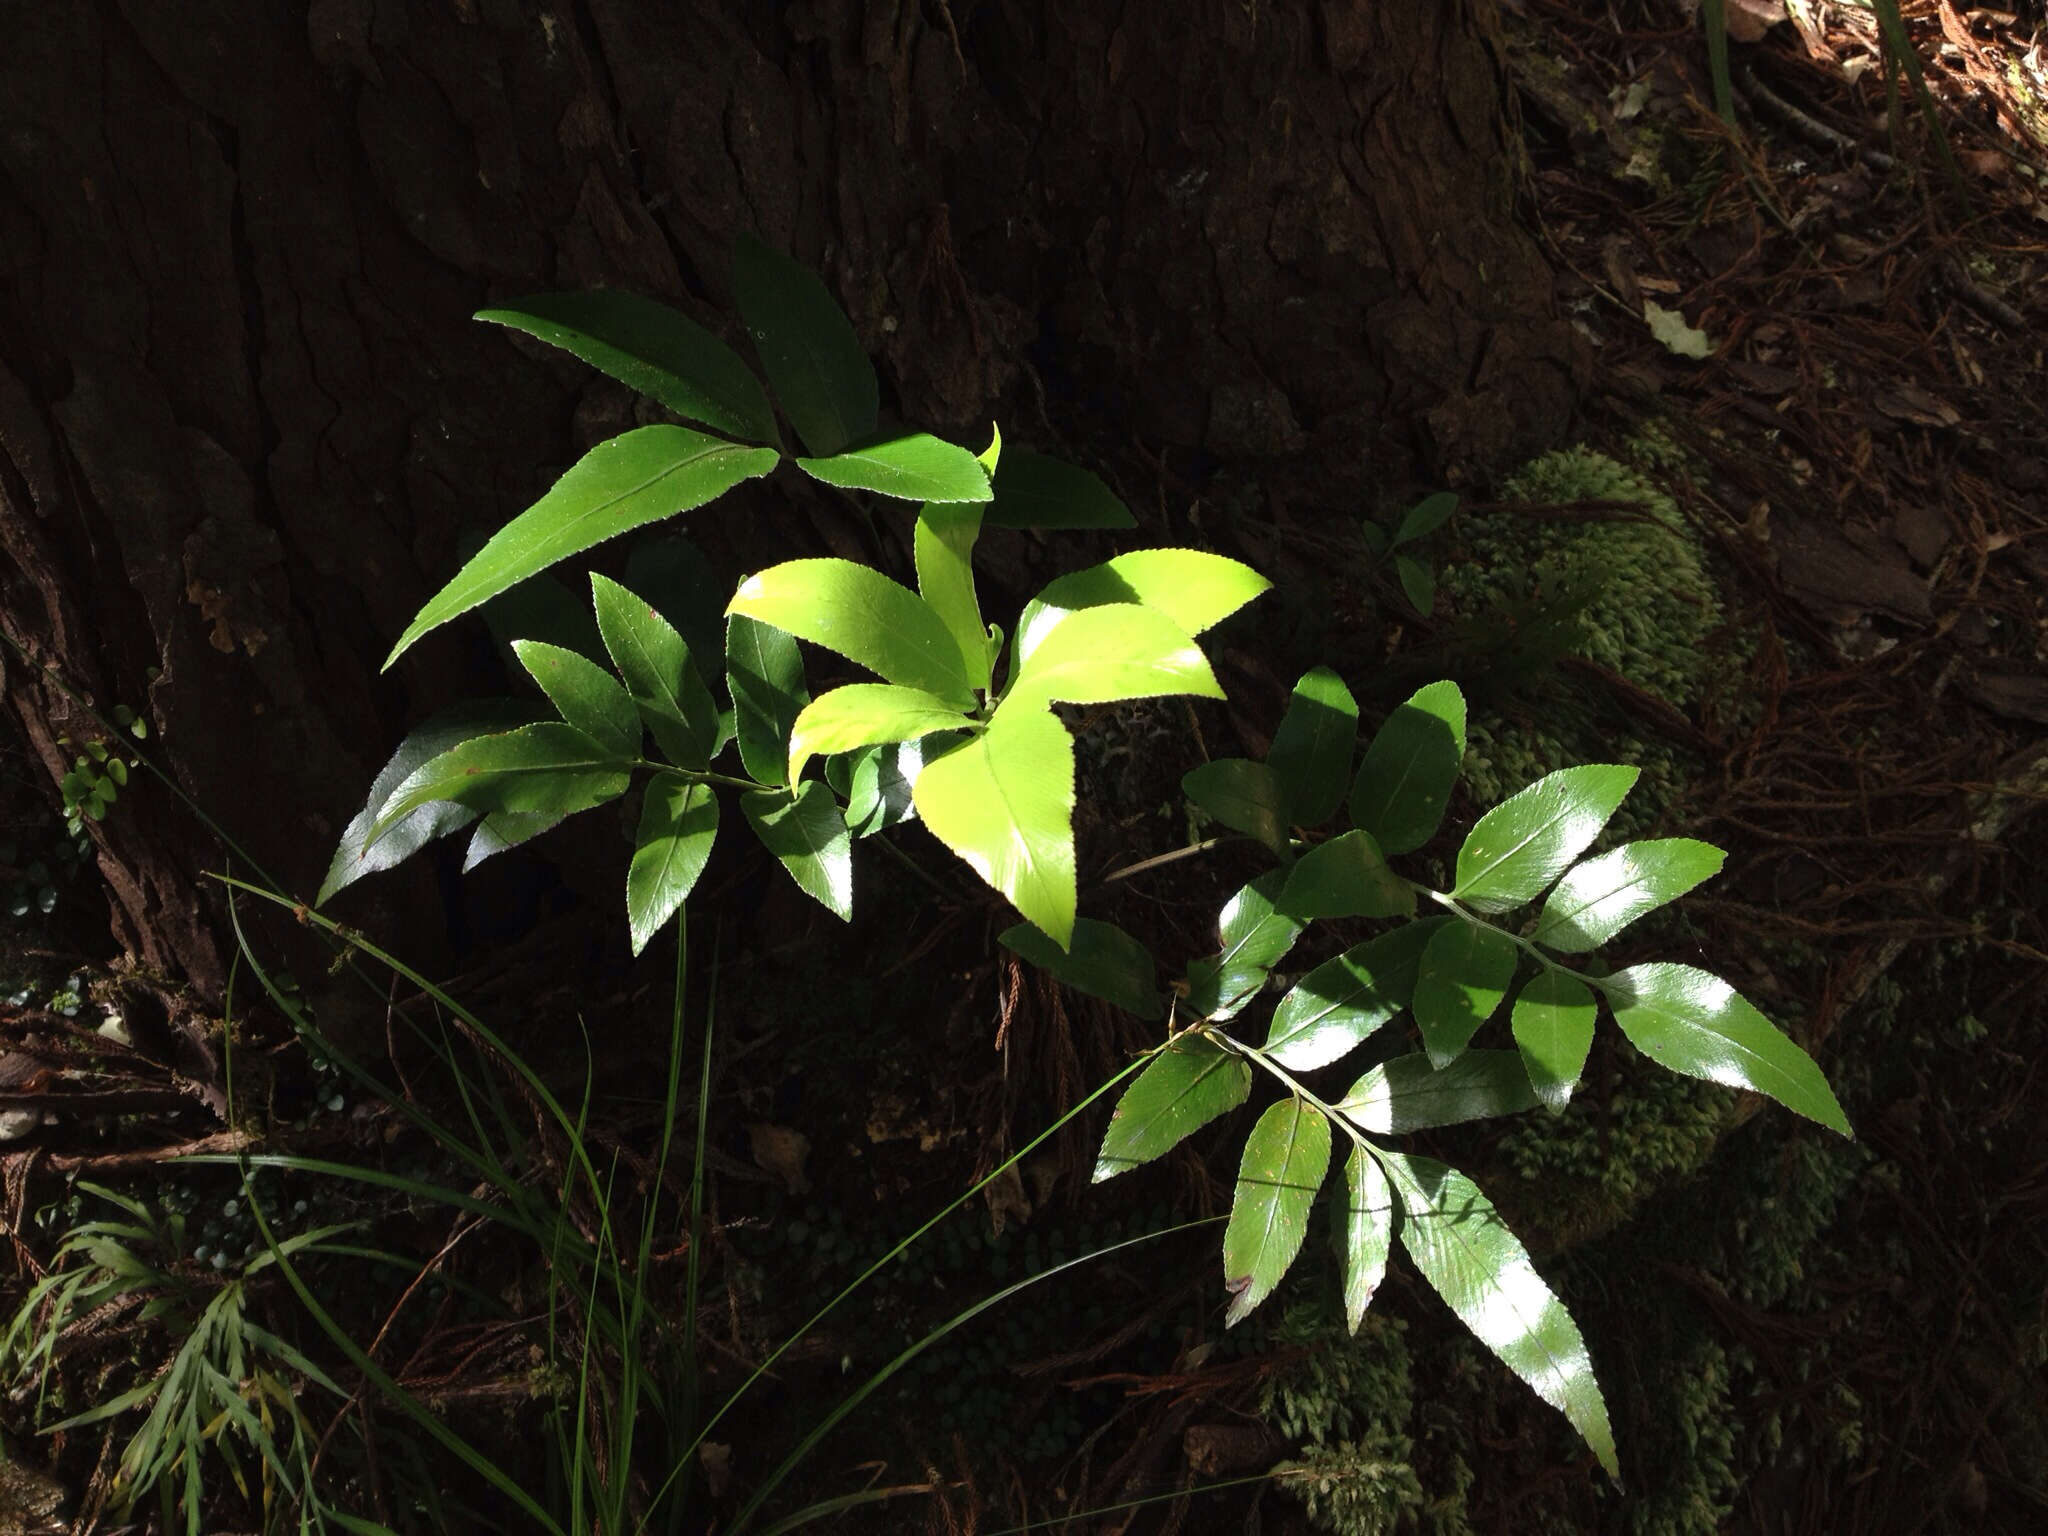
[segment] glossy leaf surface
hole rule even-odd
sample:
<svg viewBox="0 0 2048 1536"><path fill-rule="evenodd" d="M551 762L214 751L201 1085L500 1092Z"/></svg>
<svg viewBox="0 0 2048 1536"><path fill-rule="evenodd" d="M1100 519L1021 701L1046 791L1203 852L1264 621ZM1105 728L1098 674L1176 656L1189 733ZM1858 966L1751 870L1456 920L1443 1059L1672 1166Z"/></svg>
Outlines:
<svg viewBox="0 0 2048 1536"><path fill-rule="evenodd" d="M642 735L641 719L632 698L612 674L578 653L540 641L520 640L513 647L518 659L555 706L564 721L587 734L621 758L638 757Z"/></svg>
<svg viewBox="0 0 2048 1536"><path fill-rule="evenodd" d="M972 570L972 554L981 527L982 509L973 503L933 504L923 507L916 521L913 538L919 594L938 614L960 648L964 673L974 690L988 689L993 650L981 616Z"/></svg>
<svg viewBox="0 0 2048 1536"><path fill-rule="evenodd" d="M478 809L452 801L429 802L376 833L385 805L418 768L464 742L529 723L540 713L537 706L518 701L502 700L464 704L452 708L419 725L407 736L373 781L364 805L350 821L341 838L316 899L316 906L361 877L395 866L434 839L460 829L478 818Z"/></svg>
<svg viewBox="0 0 2048 1536"><path fill-rule="evenodd" d="M678 426L658 425L631 430L592 448L542 499L502 528L415 617L383 663L387 668L421 636L561 560L630 530L706 503L744 481L768 473L779 459L774 449L743 447Z"/></svg>
<svg viewBox="0 0 2048 1536"><path fill-rule="evenodd" d="M709 859L718 824L718 804L710 787L669 773L658 773L648 783L627 876L626 893L633 954L637 957L664 924L673 918L696 883Z"/></svg>
<svg viewBox="0 0 2048 1536"><path fill-rule="evenodd" d="M1184 1006L1191 1015L1222 1020L1234 1016L1266 982L1268 971L1292 948L1304 924L1276 906L1276 899L1286 883L1287 871L1276 870L1268 872L1236 892L1223 908L1219 920L1220 953L1192 962L1188 970L1189 992Z"/></svg>
<svg viewBox="0 0 2048 1536"><path fill-rule="evenodd" d="M1225 1318L1226 1328L1240 1321L1270 1295L1297 1256L1305 1236L1309 1212L1328 1168L1332 1127L1320 1110L1292 1096L1266 1109L1247 1138L1223 1243L1224 1280L1233 1297Z"/></svg>
<svg viewBox="0 0 2048 1536"><path fill-rule="evenodd" d="M986 515L991 526L1048 529L1128 529L1137 525L1127 507L1098 476L1080 467L1050 456L1012 447L1004 451L993 482L994 499Z"/></svg>
<svg viewBox="0 0 2048 1536"><path fill-rule="evenodd" d="M1155 1056L1119 1099L1091 1178L1098 1183L1162 1155L1205 1124L1243 1103L1250 1092L1251 1072L1246 1060L1193 1032L1181 1034Z"/></svg>
<svg viewBox="0 0 2048 1536"><path fill-rule="evenodd" d="M1338 1060L1410 1005L1422 956L1430 940L1453 918L1429 918L1415 921L1356 946L1314 968L1291 989L1275 1010L1265 1050L1288 1070L1309 1071Z"/></svg>
<svg viewBox="0 0 2048 1536"><path fill-rule="evenodd" d="M1355 1145L1345 1165L1345 1187L1336 1209L1346 1320L1349 1331L1355 1335L1385 1274L1394 1236L1396 1213L1392 1187L1379 1163L1365 1147Z"/></svg>
<svg viewBox="0 0 2048 1536"><path fill-rule="evenodd" d="M1440 1068L1453 1060L1465 1047L1474 1033L1497 1011L1514 976L1519 952L1507 934L1456 920L1434 934L1424 952L1417 975L1412 1007L1430 1057Z"/></svg>
<svg viewBox="0 0 2048 1536"><path fill-rule="evenodd" d="M754 792L741 795L741 808L763 845L779 860L806 893L845 921L852 915L852 875L851 840L838 805L827 785L814 779L801 785L793 797L778 793Z"/></svg>
<svg viewBox="0 0 2048 1536"><path fill-rule="evenodd" d="M1716 1083L1761 1092L1800 1114L1847 1136L1849 1123L1814 1059L1716 975L1686 965L1659 962L1630 967L1607 979L1602 985L1618 1025L1637 1048L1669 1070Z"/></svg>
<svg viewBox="0 0 2048 1536"><path fill-rule="evenodd" d="M1320 666L1305 674L1296 684L1266 760L1279 779L1288 799L1290 824L1314 828L1331 818L1345 799L1357 737L1358 706L1337 672Z"/></svg>
<svg viewBox="0 0 2048 1536"><path fill-rule="evenodd" d="M1528 981L1519 992L1511 1011L1511 1026L1527 1076L1539 1100L1554 1113L1567 1105L1585 1064L1594 1034L1597 1010L1594 994L1580 979L1546 968Z"/></svg>
<svg viewBox="0 0 2048 1536"><path fill-rule="evenodd" d="M725 626L727 683L733 703L733 726L747 775L764 784L786 784L788 745L794 722L809 700L801 656L795 639L781 629L741 615L732 615Z"/></svg>
<svg viewBox="0 0 2048 1536"><path fill-rule="evenodd" d="M927 434L917 433L845 449L828 457L796 459L798 466L813 478L843 489L864 490L900 499L937 503L986 502L991 498L989 479L973 452Z"/></svg>
<svg viewBox="0 0 2048 1536"><path fill-rule="evenodd" d="M1416 904L1415 888L1391 870L1369 834L1355 829L1322 843L1302 854L1292 868L1280 904L1287 913L1304 921L1348 917L1399 918L1412 915Z"/></svg>
<svg viewBox="0 0 2048 1536"><path fill-rule="evenodd" d="M604 643L639 714L664 754L677 766L701 770L708 764L719 735L718 710L679 632L645 600L594 571L591 575L593 602ZM640 743L637 727L632 738L635 756Z"/></svg>
<svg viewBox="0 0 2048 1536"><path fill-rule="evenodd" d="M1074 765L1072 741L1063 725L1045 710L1017 711L1006 705L998 710L984 733L925 765L914 786L914 803L926 827L1063 949L1071 943L1077 898L1072 828Z"/></svg>
<svg viewBox="0 0 2048 1536"><path fill-rule="evenodd" d="M1241 758L1225 758L1200 765L1183 776L1182 789L1201 810L1223 826L1253 836L1277 853L1285 853L1288 838L1285 798L1278 779L1268 765Z"/></svg>
<svg viewBox="0 0 2048 1536"><path fill-rule="evenodd" d="M1718 847L1690 839L1662 839L1625 844L1568 870L1547 898L1532 937L1535 942L1564 953L1589 951L1608 941L1641 916L1681 896L1720 871L1725 855Z"/></svg>
<svg viewBox="0 0 2048 1536"><path fill-rule="evenodd" d="M803 709L791 727L787 782L795 783L812 755L844 752L882 743L908 741L939 731L965 729L971 721L934 694L889 684L850 684L826 692Z"/></svg>
<svg viewBox="0 0 2048 1536"><path fill-rule="evenodd" d="M1021 667L1004 698L1005 707L1042 708L1051 702L1100 703L1162 695L1224 696L1199 646L1169 618L1152 609L1132 604L1110 604L1069 614L1051 629Z"/></svg>
<svg viewBox="0 0 2048 1536"><path fill-rule="evenodd" d="M1548 1402L1562 1411L1612 1478L1620 1475L1611 1425L1583 1338L1568 1312L1538 1274L1527 1253L1477 1186L1461 1172L1429 1159L1388 1153L1382 1155L1404 1212L1399 1236L1419 1271L1475 1336Z"/></svg>
<svg viewBox="0 0 2048 1536"><path fill-rule="evenodd" d="M1372 1135L1395 1135L1522 1112L1535 1106L1537 1100L1517 1052L1473 1049L1440 1069L1423 1053L1398 1056L1368 1071L1353 1085L1336 1109L1360 1129Z"/></svg>
<svg viewBox="0 0 2048 1536"><path fill-rule="evenodd" d="M1444 680L1421 689L1390 715L1367 749L1351 789L1348 811L1354 826L1371 834L1385 853L1391 856L1415 851L1434 836L1458 777L1466 739L1465 699L1455 684Z"/></svg>
<svg viewBox="0 0 2048 1536"><path fill-rule="evenodd" d="M1198 635L1267 590L1271 583L1242 563L1203 551L1165 548L1136 551L1056 579L1025 607L1019 621L1016 646L1020 657L1027 657L1066 613L1112 604L1135 603L1164 614L1190 636Z"/></svg>
<svg viewBox="0 0 2048 1536"><path fill-rule="evenodd" d="M565 816L615 798L628 786L628 765L586 734L566 724L543 722L469 740L423 764L396 790L380 814L373 841L421 806L450 799L484 811L541 812Z"/></svg>
<svg viewBox="0 0 2048 1536"><path fill-rule="evenodd" d="M1526 903L1542 893L1597 836L1639 776L1634 766L1587 765L1561 770L1545 776L1487 812L1474 827L1458 853L1454 897L1480 912L1501 912Z"/></svg>
<svg viewBox="0 0 2048 1536"><path fill-rule="evenodd" d="M1156 961L1144 945L1116 925L1094 919L1077 918L1069 950L1063 951L1050 938L1029 924L1017 924L1000 935L1000 942L1023 958L1044 969L1065 984L1147 1020L1164 1017L1164 1003L1156 984Z"/></svg>
<svg viewBox="0 0 2048 1536"><path fill-rule="evenodd" d="M842 559L818 558L787 562L745 579L738 589L727 611L764 622L835 652L900 686L923 689L964 710L975 703L958 645L937 612L913 592L871 568Z"/></svg>
<svg viewBox="0 0 2048 1536"><path fill-rule="evenodd" d="M850 321L818 276L785 254L744 233L736 241L734 273L735 296L740 313L778 402L810 454L827 457L876 432L880 391L874 370Z"/></svg>
<svg viewBox="0 0 2048 1536"><path fill-rule="evenodd" d="M516 329L563 349L682 416L730 437L773 446L779 441L773 411L761 384L740 357L710 332L668 306L628 292L605 290L537 295L479 311L474 318Z"/></svg>

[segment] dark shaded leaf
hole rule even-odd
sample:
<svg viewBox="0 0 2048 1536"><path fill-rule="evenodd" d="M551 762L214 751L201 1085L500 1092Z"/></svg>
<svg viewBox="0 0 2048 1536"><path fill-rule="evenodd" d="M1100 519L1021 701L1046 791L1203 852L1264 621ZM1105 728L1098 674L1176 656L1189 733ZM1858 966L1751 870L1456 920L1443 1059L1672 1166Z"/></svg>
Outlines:
<svg viewBox="0 0 2048 1536"><path fill-rule="evenodd" d="M1365 1073L1335 1108L1361 1130L1371 1135L1393 1135L1518 1113L1534 1107L1537 1101L1517 1052L1474 1049L1440 1069L1423 1053L1398 1056Z"/></svg>
<svg viewBox="0 0 2048 1536"><path fill-rule="evenodd" d="M741 809L764 845L785 867L805 893L846 921L852 914L851 840L830 788L815 779L800 786L793 798L780 793L754 792L741 795Z"/></svg>
<svg viewBox="0 0 2048 1536"><path fill-rule="evenodd" d="M1442 1068L1462 1052L1474 1033L1497 1011L1514 976L1520 952L1506 934L1459 920L1434 934L1422 957L1413 998L1413 1011L1431 1060Z"/></svg>
<svg viewBox="0 0 2048 1536"><path fill-rule="evenodd" d="M727 619L726 642L727 683L733 702L734 727L743 764L749 776L762 784L786 784L788 746L794 722L810 699L796 639L780 629L739 614Z"/></svg>
<svg viewBox="0 0 2048 1536"><path fill-rule="evenodd" d="M1298 680L1266 760L1286 792L1290 824L1313 828L1330 819L1344 801L1357 739L1358 707L1341 678L1328 667L1317 667Z"/></svg>
<svg viewBox="0 0 2048 1536"><path fill-rule="evenodd" d="M1254 837L1279 854L1286 854L1288 837L1285 797L1275 773L1265 764L1241 758L1225 758L1200 765L1183 776L1182 789L1197 806L1219 824Z"/></svg>
<svg viewBox="0 0 2048 1536"><path fill-rule="evenodd" d="M1156 1056L1120 1098L1100 1150L1091 1181L1098 1183L1160 1156L1203 1125L1243 1103L1249 1094L1251 1073L1247 1062L1192 1030L1177 1037Z"/></svg>
<svg viewBox="0 0 2048 1536"><path fill-rule="evenodd" d="M1458 775L1465 744L1466 714L1464 697L1455 684L1444 680L1419 690L1387 719L1368 747L1349 795L1349 814L1354 826L1370 834L1388 856L1403 854L1422 847L1436 832Z"/></svg>
<svg viewBox="0 0 2048 1536"><path fill-rule="evenodd" d="M1017 924L1000 935L1000 942L1025 959L1046 970L1062 982L1147 1020L1164 1017L1164 1003L1156 985L1156 961L1144 945L1114 924L1086 918L1076 918L1070 950L1064 951L1052 940L1030 924Z"/></svg>
<svg viewBox="0 0 2048 1536"><path fill-rule="evenodd" d="M710 856L718 824L718 808L715 796L707 784L690 782L673 773L657 773L648 783L626 883L627 902L633 954L637 957L663 925L673 918L698 880Z"/></svg>
<svg viewBox="0 0 2048 1536"><path fill-rule="evenodd" d="M1291 871L1279 905L1291 916L1305 921L1356 916L1384 918L1412 916L1416 902L1415 888L1391 870L1370 835L1358 829L1322 843L1301 855Z"/></svg>
<svg viewBox="0 0 2048 1536"><path fill-rule="evenodd" d="M479 311L474 318L515 328L565 350L679 414L729 436L772 446L779 444L773 412L761 384L741 358L714 335L666 305L620 290L535 295Z"/></svg>
<svg viewBox="0 0 2048 1536"><path fill-rule="evenodd" d="M1547 968L1528 980L1517 997L1511 1013L1512 1028L1528 1079L1541 1102L1554 1113L1565 1108L1582 1071L1592 1043L1597 1011L1593 992L1578 978Z"/></svg>
<svg viewBox="0 0 2048 1536"><path fill-rule="evenodd" d="M1320 1110L1292 1096L1266 1109L1246 1141L1223 1245L1224 1280L1233 1297L1225 1319L1226 1328L1240 1321L1272 1292L1296 1257L1304 1239L1309 1211L1328 1169L1332 1127Z"/></svg>
<svg viewBox="0 0 2048 1536"><path fill-rule="evenodd" d="M1067 529L1123 529L1137 526L1126 505L1095 474L1056 458L1013 447L1005 449L993 481L994 498L985 515L989 525L1012 528Z"/></svg>
<svg viewBox="0 0 2048 1536"><path fill-rule="evenodd" d="M735 295L740 313L779 404L811 455L830 456L874 434L878 422L879 390L875 372L851 323L818 276L787 255L742 232L736 242L734 273Z"/></svg>

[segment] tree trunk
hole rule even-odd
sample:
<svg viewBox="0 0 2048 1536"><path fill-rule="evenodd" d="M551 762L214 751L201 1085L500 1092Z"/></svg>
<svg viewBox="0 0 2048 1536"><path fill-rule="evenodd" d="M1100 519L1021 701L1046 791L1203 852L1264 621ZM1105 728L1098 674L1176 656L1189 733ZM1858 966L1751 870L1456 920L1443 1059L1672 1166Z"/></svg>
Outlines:
<svg viewBox="0 0 2048 1536"><path fill-rule="evenodd" d="M749 228L823 270L881 363L901 418L979 442L989 423L1117 472L1150 457L1192 482L1224 468L1296 507L1354 513L1377 488L1495 466L1557 439L1573 394L1573 352L1532 243L1510 221L1513 168L1486 5L1206 0L1122 8L1047 0L805 0L778 7L609 0L316 0L296 19L270 0L11 2L0 61L0 618L8 637L94 705L146 711L157 757L260 867L299 892L315 886L340 829L409 719L476 687L472 648L444 632L382 679L377 662L418 605L456 569L458 537L519 512L585 444L631 419L622 390L467 318L489 300L545 289L619 285L675 302L726 329L730 238ZM167 792L137 784L95 833L121 945L211 1007L224 980L215 841ZM8 657L4 697L54 783L90 722L49 676Z"/></svg>

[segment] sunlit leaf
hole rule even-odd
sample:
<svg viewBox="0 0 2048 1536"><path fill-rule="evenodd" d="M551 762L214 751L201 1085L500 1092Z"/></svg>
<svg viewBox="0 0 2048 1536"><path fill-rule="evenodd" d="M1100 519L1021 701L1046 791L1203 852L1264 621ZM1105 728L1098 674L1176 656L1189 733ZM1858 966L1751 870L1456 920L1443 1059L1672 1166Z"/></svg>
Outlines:
<svg viewBox="0 0 2048 1536"><path fill-rule="evenodd" d="M780 629L736 613L727 620L726 639L727 684L733 701L734 728L744 768L758 783L786 784L788 742L795 721L809 700L800 652L794 638Z"/></svg>
<svg viewBox="0 0 2048 1536"><path fill-rule="evenodd" d="M1203 1125L1243 1103L1250 1092L1251 1072L1245 1060L1192 1031L1180 1035L1156 1055L1119 1099L1091 1178L1098 1183L1164 1154Z"/></svg>
<svg viewBox="0 0 2048 1536"><path fill-rule="evenodd" d="M565 350L677 413L726 435L771 446L779 442L773 412L761 384L742 359L714 335L668 306L630 293L610 290L530 296L479 311L474 318L515 328Z"/></svg>
<svg viewBox="0 0 2048 1536"><path fill-rule="evenodd" d="M796 783L811 756L848 751L881 743L908 741L939 731L965 729L972 722L958 710L927 691L887 684L850 684L826 692L803 709L792 726L789 742L788 782Z"/></svg>
<svg viewBox="0 0 2048 1536"><path fill-rule="evenodd" d="M1638 1049L1669 1070L1724 1085L1755 1090L1844 1135L1851 1135L1848 1123L1821 1070L1811 1057L1719 977L1687 965L1659 962L1629 967L1601 983L1618 1025Z"/></svg>
<svg viewBox="0 0 2048 1536"><path fill-rule="evenodd" d="M962 709L973 707L974 697L956 641L937 612L915 593L869 567L836 558L811 558L783 563L746 579L739 587L727 611L759 620L833 651L899 685L925 690Z"/></svg>
<svg viewBox="0 0 2048 1536"><path fill-rule="evenodd" d="M1513 978L1519 954L1511 938L1496 930L1458 920L1434 934L1424 952L1417 975L1412 1007L1430 1057L1441 1068L1462 1052L1476 1030L1497 1011Z"/></svg>
<svg viewBox="0 0 2048 1536"><path fill-rule="evenodd" d="M1055 626L1022 664L1004 698L1006 707L1041 708L1052 702L1101 703L1159 695L1190 695L1220 699L1223 695L1199 646L1175 622L1154 610L1131 604L1114 604L1071 613Z"/></svg>
<svg viewBox="0 0 2048 1536"><path fill-rule="evenodd" d="M796 459L798 466L814 478L840 488L864 490L900 499L936 503L987 502L991 496L988 476L971 451L921 432L844 449L828 457Z"/></svg>
<svg viewBox="0 0 2048 1536"><path fill-rule="evenodd" d="M1266 760L1279 779L1288 801L1290 823L1313 828L1328 820L1344 801L1357 734L1358 706L1339 675L1325 666L1307 672L1296 684Z"/></svg>
<svg viewBox="0 0 2048 1536"><path fill-rule="evenodd" d="M1335 1203L1347 1326L1355 1335L1385 1274L1395 1228L1395 1200L1389 1180L1370 1152L1362 1145L1354 1147L1345 1165L1345 1185L1342 1198Z"/></svg>
<svg viewBox="0 0 2048 1536"><path fill-rule="evenodd" d="M422 635L557 562L629 530L706 503L744 481L768 473L779 459L774 449L743 447L678 426L658 425L630 430L592 448L539 502L504 526L415 617L383 663L387 668Z"/></svg>
<svg viewBox="0 0 2048 1536"><path fill-rule="evenodd" d="M993 654L977 598L971 563L982 520L982 508L972 503L932 503L922 508L916 521L913 539L919 594L940 617L959 646L966 678L976 691L988 689Z"/></svg>
<svg viewBox="0 0 2048 1536"><path fill-rule="evenodd" d="M1000 935L999 942L1071 987L1109 1002L1143 1019L1162 1018L1165 1006L1156 985L1156 961L1144 945L1116 925L1088 918L1076 919L1070 949L1064 951L1041 931L1028 924L1015 925Z"/></svg>
<svg viewBox="0 0 2048 1536"><path fill-rule="evenodd" d="M1264 984L1270 968L1286 955L1302 931L1303 923L1274 906L1288 876L1285 870L1273 870L1238 890L1224 906L1219 917L1220 953L1191 963L1188 970L1189 992L1184 1005L1191 1015L1222 1020L1234 1016Z"/></svg>
<svg viewBox="0 0 2048 1536"><path fill-rule="evenodd" d="M1241 758L1227 758L1200 765L1183 776L1182 789L1202 811L1223 826L1253 836L1277 853L1285 853L1288 845L1285 797L1276 775L1268 765Z"/></svg>
<svg viewBox="0 0 2048 1536"><path fill-rule="evenodd" d="M1450 894L1480 912L1499 912L1518 906L1539 896L1595 838L1639 777L1634 766L1588 765L1561 770L1545 776L1487 812L1473 828L1457 855L1456 886Z"/></svg>
<svg viewBox="0 0 2048 1536"><path fill-rule="evenodd" d="M1322 843L1302 854L1291 871L1279 905L1291 916L1305 921L1356 916L1384 918L1412 916L1416 901L1415 888L1391 870L1369 834L1355 829Z"/></svg>
<svg viewBox="0 0 2048 1536"><path fill-rule="evenodd" d="M1477 1186L1463 1173L1427 1158L1381 1153L1404 1213L1399 1236L1418 1269L1472 1333L1543 1398L1564 1413L1612 1478L1620 1475L1609 1417L1582 1336L1567 1311L1538 1274L1527 1253Z"/></svg>
<svg viewBox="0 0 2048 1536"><path fill-rule="evenodd" d="M1071 942L1077 900L1073 837L1074 765L1072 741L1063 725L1045 710L1015 710L1006 704L995 713L987 730L946 755L927 761L914 786L914 802L926 827L1063 949Z"/></svg>
<svg viewBox="0 0 2048 1536"><path fill-rule="evenodd" d="M719 732L717 706L693 663L686 642L669 622L643 599L600 574L591 573L593 602L604 643L639 713L665 755L680 768L704 769L715 748ZM636 728L633 739L636 756L639 740Z"/></svg>
<svg viewBox="0 0 2048 1536"><path fill-rule="evenodd" d="M1314 968L1289 991L1275 1010L1265 1051L1290 1071L1308 1071L1335 1062L1410 1005L1424 949L1452 918L1427 918L1412 922L1354 947Z"/></svg>
<svg viewBox="0 0 2048 1536"><path fill-rule="evenodd" d="M1456 684L1444 680L1421 689L1389 716L1367 749L1351 790L1348 811L1354 826L1373 835L1383 852L1391 856L1414 851L1434 836L1457 778L1465 746L1466 704Z"/></svg>
<svg viewBox="0 0 2048 1536"><path fill-rule="evenodd" d="M1056 579L1025 607L1018 624L1016 648L1020 661L1028 656L1067 613L1105 605L1135 603L1164 614L1190 636L1198 635L1267 590L1271 583L1245 565L1220 555L1185 549L1165 548L1136 551Z"/></svg>
<svg viewBox="0 0 2048 1536"><path fill-rule="evenodd" d="M1593 1038L1597 1008L1592 992L1580 979L1546 967L1526 983L1517 996L1511 1012L1512 1030L1530 1083L1541 1102L1555 1113L1567 1105L1585 1064Z"/></svg>
<svg viewBox="0 0 2048 1536"><path fill-rule="evenodd" d="M735 297L740 313L778 402L811 455L830 456L876 432L880 394L875 371L846 315L814 272L750 235L742 233L736 240L734 275Z"/></svg>
<svg viewBox="0 0 2048 1536"><path fill-rule="evenodd" d="M1393 1135L1523 1112L1538 1102L1516 1051L1472 1050L1440 1069L1422 1053L1398 1056L1364 1073L1335 1108L1362 1131L1375 1135Z"/></svg>
<svg viewBox="0 0 2048 1536"><path fill-rule="evenodd" d="M780 861L803 891L845 921L852 918L852 878L851 839L836 801L827 785L813 779L800 786L793 797L781 793L753 792L741 795L741 808L763 845Z"/></svg>
<svg viewBox="0 0 2048 1536"><path fill-rule="evenodd" d="M1328 1169L1332 1127L1320 1110L1292 1096L1266 1109L1247 1138L1223 1243L1224 1281L1233 1298L1225 1318L1226 1328L1240 1321L1273 1291L1298 1253L1305 1236L1309 1211Z"/></svg>
<svg viewBox="0 0 2048 1536"><path fill-rule="evenodd" d="M1688 839L1662 839L1625 844L1569 870L1549 894L1531 939L1559 952L1584 952L1607 942L1636 919L1682 895L1720 871L1725 855L1718 847Z"/></svg>
<svg viewBox="0 0 2048 1536"><path fill-rule="evenodd" d="M372 840L400 824L419 806L450 799L483 811L541 812L564 816L598 805L623 793L629 779L628 764L586 734L566 724L544 722L470 740L424 763L395 791L380 815Z"/></svg>
<svg viewBox="0 0 2048 1536"><path fill-rule="evenodd" d="M637 757L642 740L641 718L625 688L609 672L578 653L538 641L522 640L513 643L516 656L555 706L565 722L580 729L622 758Z"/></svg>
<svg viewBox="0 0 2048 1536"><path fill-rule="evenodd" d="M709 858L718 825L718 804L709 786L668 773L658 773L648 783L626 882L627 903L633 955L638 956L658 931L678 911L699 878Z"/></svg>
<svg viewBox="0 0 2048 1536"><path fill-rule="evenodd" d="M423 804L373 837L388 801L418 768L461 743L535 721L540 707L520 701L495 700L461 704L415 727L374 779L363 808L351 819L340 840L316 900L316 906L361 877L395 866L432 840L476 821L480 810L451 800Z"/></svg>
<svg viewBox="0 0 2048 1536"><path fill-rule="evenodd" d="M1046 455L1012 447L1005 450L993 484L994 499L985 516L990 526L1048 529L1125 529L1137 526L1129 510L1098 476L1077 466Z"/></svg>

